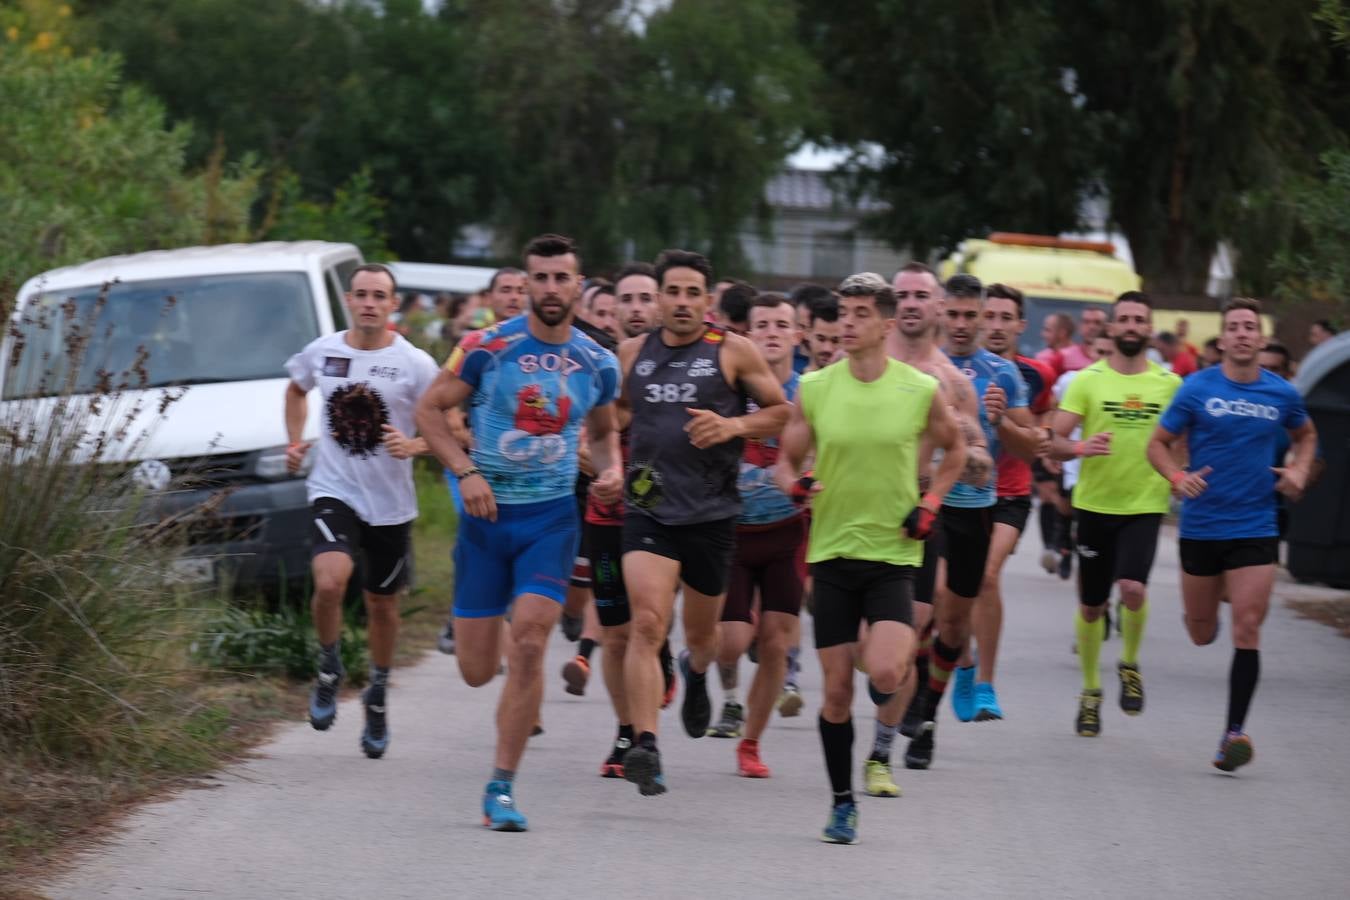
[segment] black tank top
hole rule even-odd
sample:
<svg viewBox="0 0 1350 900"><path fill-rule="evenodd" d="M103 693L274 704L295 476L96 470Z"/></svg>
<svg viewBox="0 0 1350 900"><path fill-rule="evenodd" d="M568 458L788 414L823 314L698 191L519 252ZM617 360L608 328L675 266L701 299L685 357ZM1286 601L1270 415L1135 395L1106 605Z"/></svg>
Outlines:
<svg viewBox="0 0 1350 900"><path fill-rule="evenodd" d="M743 440L738 438L703 450L694 447L683 427L691 420L686 408L709 409L728 419L746 414L746 393L728 385L719 360L726 332L708 325L705 335L690 344L671 348L662 341L660 330L648 335L625 382L633 414L630 430L631 454L625 484L625 507L628 512L646 515L661 523L674 525L695 524L735 517L741 512L737 483Z"/></svg>

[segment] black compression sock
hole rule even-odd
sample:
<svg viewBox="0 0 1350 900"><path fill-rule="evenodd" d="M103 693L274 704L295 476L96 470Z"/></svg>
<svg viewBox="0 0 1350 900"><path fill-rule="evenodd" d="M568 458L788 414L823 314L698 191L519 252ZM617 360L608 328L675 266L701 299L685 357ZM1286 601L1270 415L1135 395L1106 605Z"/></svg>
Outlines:
<svg viewBox="0 0 1350 900"><path fill-rule="evenodd" d="M619 724L617 739L625 739L632 743L634 738L634 730L632 724Z"/></svg>
<svg viewBox="0 0 1350 900"><path fill-rule="evenodd" d="M656 735L651 732L643 732L638 736L637 745L641 748L652 751L657 751L657 742Z"/></svg>
<svg viewBox="0 0 1350 900"><path fill-rule="evenodd" d="M1235 649L1230 670L1230 693L1228 711L1228 730L1241 732L1245 723L1246 715L1259 678L1260 666L1259 651L1255 649Z"/></svg>
<svg viewBox="0 0 1350 900"><path fill-rule="evenodd" d="M852 752L854 737L854 730L851 717L842 723L831 723L822 716L818 718L818 726L821 737L827 771L836 803L852 801L851 784Z"/></svg>
<svg viewBox="0 0 1350 900"><path fill-rule="evenodd" d="M597 645L597 642L589 638L582 638L579 643L578 651L578 655L589 661L593 651Z"/></svg>

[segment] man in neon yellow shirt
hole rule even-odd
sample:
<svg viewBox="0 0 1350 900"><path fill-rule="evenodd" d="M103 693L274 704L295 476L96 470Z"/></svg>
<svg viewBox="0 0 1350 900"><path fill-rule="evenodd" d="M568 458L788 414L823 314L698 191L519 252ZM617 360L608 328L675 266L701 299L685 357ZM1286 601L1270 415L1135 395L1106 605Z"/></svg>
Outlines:
<svg viewBox="0 0 1350 900"><path fill-rule="evenodd" d="M1084 679L1075 729L1080 736L1094 737L1100 733L1101 686L1097 667L1104 633L1099 623L1114 583L1120 585L1123 650L1117 667L1120 684L1120 707L1128 716L1141 714L1144 704L1143 680L1138 667L1138 654L1148 613L1146 585L1154 558L1162 515L1169 510L1170 485L1148 464L1147 446L1154 427L1182 382L1144 355L1151 333L1151 304L1147 295L1134 291L1121 294L1113 304L1109 332L1115 344L1115 353L1081 370L1071 383L1055 416L1052 456L1057 459L1084 458L1072 497L1077 531L1080 609L1075 619L1078 651ZM1072 442L1067 436L1081 424L1083 440Z"/></svg>
<svg viewBox="0 0 1350 900"><path fill-rule="evenodd" d="M878 275L862 272L839 285L841 342L848 358L804 376L782 439L774 479L784 493L809 493L813 507L807 558L813 575L815 640L824 676L825 696L818 722L834 803L822 841L849 844L856 842L857 811L851 788L853 729L851 717L855 644L863 621L870 625L858 651L875 689L884 695L899 691L910 680L916 643L912 623L914 576L922 561L922 540L927 537L944 497L965 465L965 446L946 403L934 403L937 380L887 355L885 341L895 324L896 300L891 287ZM945 452L929 493L920 500L918 489L918 449L925 436ZM802 485L802 465L814 446L816 482Z"/></svg>

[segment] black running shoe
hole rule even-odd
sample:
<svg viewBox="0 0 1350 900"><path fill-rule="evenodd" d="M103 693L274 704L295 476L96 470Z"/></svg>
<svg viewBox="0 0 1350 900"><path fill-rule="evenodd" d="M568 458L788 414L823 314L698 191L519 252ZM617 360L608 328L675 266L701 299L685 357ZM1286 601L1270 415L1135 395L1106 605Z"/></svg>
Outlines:
<svg viewBox="0 0 1350 900"><path fill-rule="evenodd" d="M1142 675L1136 665L1118 662L1118 674L1120 682L1119 706L1126 715L1138 715L1142 713L1145 699Z"/></svg>
<svg viewBox="0 0 1350 900"><path fill-rule="evenodd" d="M365 715L365 724L360 741L361 748L368 758L378 759L383 756L389 744L389 733L385 702L385 691L383 686L371 685L363 692L362 699Z"/></svg>
<svg viewBox="0 0 1350 900"><path fill-rule="evenodd" d="M1060 557L1058 568L1058 575L1063 580L1067 580L1071 577L1073 564L1073 556L1071 552L1067 551L1062 551Z"/></svg>
<svg viewBox="0 0 1350 900"><path fill-rule="evenodd" d="M689 651L685 650L679 657L680 670L685 682L685 691L681 709L682 722L689 737L698 738L705 736L711 721L712 709L706 683L706 673L702 676L695 675L691 670L689 661L690 657Z"/></svg>
<svg viewBox="0 0 1350 900"><path fill-rule="evenodd" d="M568 615L564 612L561 617L560 627L565 639L571 642L575 642L579 640L584 626L584 620L580 617L573 617Z"/></svg>
<svg viewBox="0 0 1350 900"><path fill-rule="evenodd" d="M1079 696L1079 710L1075 724L1075 731L1079 736L1090 737L1099 736L1101 727L1100 708L1102 701L1102 690L1084 690Z"/></svg>
<svg viewBox="0 0 1350 900"><path fill-rule="evenodd" d="M641 796L655 796L665 793L667 789L661 770L659 751L655 748L649 749L638 745L630 748L624 756L624 778L638 786Z"/></svg>
<svg viewBox="0 0 1350 900"><path fill-rule="evenodd" d="M344 673L340 668L336 671L320 671L311 694L309 706L309 717L312 727L316 730L327 730L335 721L337 713L337 699Z"/></svg>
<svg viewBox="0 0 1350 900"><path fill-rule="evenodd" d="M452 615L447 621L437 641L437 649L441 652L447 655L455 655L455 647L454 620Z"/></svg>
<svg viewBox="0 0 1350 900"><path fill-rule="evenodd" d="M935 721L925 721L921 725L918 733L909 744L905 756L905 763L907 769L927 769L931 764L934 748Z"/></svg>

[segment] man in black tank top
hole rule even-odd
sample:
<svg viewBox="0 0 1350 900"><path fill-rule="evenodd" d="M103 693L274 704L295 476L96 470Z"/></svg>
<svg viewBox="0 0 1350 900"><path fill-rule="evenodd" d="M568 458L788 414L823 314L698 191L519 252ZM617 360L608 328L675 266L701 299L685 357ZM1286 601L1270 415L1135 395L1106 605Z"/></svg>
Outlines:
<svg viewBox="0 0 1350 900"><path fill-rule="evenodd" d="M630 424L631 456L626 476L623 539L623 573L631 606L632 626L624 667L629 709L638 743L625 756L625 776L647 796L665 792L656 739L663 678L657 654L668 632L676 590L684 584L683 622L688 649L680 661L687 684L681 714L686 731L693 737L704 736L712 714L705 676L717 653L718 629L740 504L736 484L743 439L777 436L790 414L782 389L766 362L748 339L706 324L712 269L702 254L667 249L656 262L662 328L623 342L618 353L624 381L619 402L621 426ZM761 408L747 415L747 396Z"/></svg>

